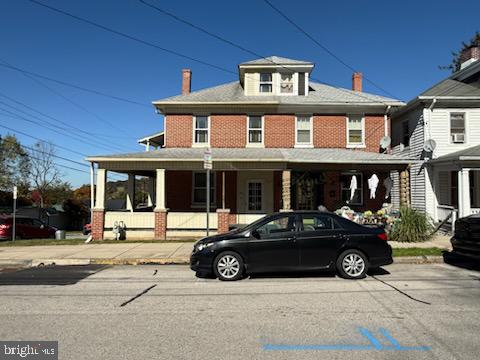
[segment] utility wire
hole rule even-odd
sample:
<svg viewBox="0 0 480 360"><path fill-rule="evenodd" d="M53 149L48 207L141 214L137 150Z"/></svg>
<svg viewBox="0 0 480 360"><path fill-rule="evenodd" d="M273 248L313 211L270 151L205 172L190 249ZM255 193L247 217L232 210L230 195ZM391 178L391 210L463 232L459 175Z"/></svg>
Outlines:
<svg viewBox="0 0 480 360"><path fill-rule="evenodd" d="M119 101L141 106L151 108L151 105L133 100L113 95L108 94L100 91L84 87L61 80L56 79L40 74L17 67L19 66L8 65L4 63L0 65L1 66L7 68L26 74L62 85L69 87L101 96L113 99Z"/></svg>
<svg viewBox="0 0 480 360"><path fill-rule="evenodd" d="M328 48L322 44L316 39L301 27L284 13L280 9L273 5L271 1L267 0L262 0L270 7L294 27L331 56L343 65L352 71L356 72L357 70L347 63L334 53ZM366 77L362 77L368 82L382 91L386 94L394 98L398 98L397 97Z"/></svg>
<svg viewBox="0 0 480 360"><path fill-rule="evenodd" d="M0 110L7 113L8 114L1 114L4 116L11 117L25 121L36 125L49 130L58 134L69 138L73 140L75 140L81 143L85 143L98 148L109 151L112 149L106 147L102 145L97 144L84 139L80 139L72 136L73 135L68 133L66 134L58 130L54 129L36 121L29 119L3 108L0 108Z"/></svg>
<svg viewBox="0 0 480 360"><path fill-rule="evenodd" d="M26 73L21 73L25 76L56 95L62 98L69 103L87 113L96 118L100 121L105 123L111 127L116 128L124 133L124 134L129 135L125 130L115 126L114 124L94 113L85 107L70 99L61 93L47 85L38 79ZM0 62L9 65L11 65L4 60L0 58Z"/></svg>

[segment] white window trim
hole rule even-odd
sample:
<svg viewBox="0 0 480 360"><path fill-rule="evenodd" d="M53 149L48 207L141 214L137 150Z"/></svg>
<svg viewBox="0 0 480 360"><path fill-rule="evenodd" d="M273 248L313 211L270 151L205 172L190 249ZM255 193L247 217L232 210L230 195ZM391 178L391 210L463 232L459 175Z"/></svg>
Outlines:
<svg viewBox="0 0 480 360"><path fill-rule="evenodd" d="M206 208L206 204L205 203L195 202L194 196L195 184L195 174L200 173L206 174L206 171L192 171L191 200L191 208ZM213 199L210 199L210 208L216 208L216 173L212 170L210 173L210 184L212 189L213 187ZM212 186L212 179L215 179L213 182L214 186Z"/></svg>
<svg viewBox="0 0 480 360"><path fill-rule="evenodd" d="M259 72L258 75L259 77L258 88L257 90L259 95L274 95L275 93L275 82L276 84L275 78L277 73L273 72L268 72L263 71L265 72ZM263 84L270 84L271 86L271 92L261 92L261 85ZM261 75L263 74L267 74L267 73L271 74L271 81L269 82L261 81Z"/></svg>
<svg viewBox="0 0 480 360"><path fill-rule="evenodd" d="M356 206L363 206L364 204L364 180L363 173L361 172L342 172L341 175L344 175L352 177L354 175L361 179L357 185L362 185L356 188L360 190L360 203L352 203L346 200L346 204ZM343 190L349 190L350 192L350 189L346 189L341 187L340 190L340 200L343 201L341 198Z"/></svg>
<svg viewBox="0 0 480 360"><path fill-rule="evenodd" d="M313 116L310 114L299 114L295 116L295 148L313 148ZM298 133L297 128L298 118L300 117L308 117L310 120L310 138L309 143L299 143L298 140Z"/></svg>
<svg viewBox="0 0 480 360"><path fill-rule="evenodd" d="M204 115L198 114L200 115L194 115L192 118L192 147L208 147L210 146L211 126L211 119L210 115ZM195 142L196 136L195 138L196 126L196 117L198 116L206 116L207 118L207 143L199 143Z"/></svg>
<svg viewBox="0 0 480 360"><path fill-rule="evenodd" d="M245 207L246 213L254 213L252 214L259 213L264 213L265 211L266 206L265 201L266 203L265 194L265 184L264 180L258 179L250 179L246 182L245 203ZM249 184L251 183L261 183L262 192L261 205L261 209L259 210L249 210L248 204L249 202Z"/></svg>
<svg viewBox="0 0 480 360"><path fill-rule="evenodd" d="M366 148L365 139L365 116L362 114L351 114L346 116L346 147L349 148ZM349 118L355 116L361 116L362 130L362 142L360 143L350 143L349 140Z"/></svg>
<svg viewBox="0 0 480 360"><path fill-rule="evenodd" d="M448 114L448 128L449 140L449 144L455 146L462 146L468 144L468 130L467 125L468 121L468 112L463 109L458 109L458 111L449 111ZM460 113L464 114L464 142L462 143L456 143L452 141L451 124L451 114L460 114Z"/></svg>
<svg viewBox="0 0 480 360"><path fill-rule="evenodd" d="M265 133L264 120L264 115L260 115L250 114L252 115L247 115L246 122L246 147L263 148L264 146ZM249 124L250 116L260 116L261 118L261 143L250 143L249 140L249 133L250 129ZM256 129L251 129L254 130Z"/></svg>
<svg viewBox="0 0 480 360"><path fill-rule="evenodd" d="M276 93L280 96L297 96L298 94L298 72L294 72L290 74L292 74L293 89L292 93L282 93L281 90L281 82L282 84L281 75L283 74L287 74L290 72L286 71L280 71L277 73L277 80Z"/></svg>

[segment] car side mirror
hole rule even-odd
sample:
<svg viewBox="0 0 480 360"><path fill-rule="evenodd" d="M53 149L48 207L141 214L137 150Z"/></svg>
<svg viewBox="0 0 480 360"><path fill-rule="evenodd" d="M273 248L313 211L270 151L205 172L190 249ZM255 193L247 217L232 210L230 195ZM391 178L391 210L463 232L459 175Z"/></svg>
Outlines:
<svg viewBox="0 0 480 360"><path fill-rule="evenodd" d="M251 233L251 236L256 239L260 239L261 238L260 234L257 230L253 230Z"/></svg>

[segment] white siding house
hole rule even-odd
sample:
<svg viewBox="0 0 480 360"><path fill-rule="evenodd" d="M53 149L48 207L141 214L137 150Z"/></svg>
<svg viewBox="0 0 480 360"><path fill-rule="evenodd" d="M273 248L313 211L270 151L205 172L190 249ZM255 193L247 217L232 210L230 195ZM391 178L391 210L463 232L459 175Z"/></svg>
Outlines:
<svg viewBox="0 0 480 360"><path fill-rule="evenodd" d="M421 160L421 164L414 164L410 170L411 196L412 206L430 215L434 221L442 221L451 214L453 219L457 216L466 216L480 211L480 65L480 60L474 62L432 87L411 101L392 116L392 148L394 154ZM395 179L394 200L398 203L398 179ZM433 146L433 151L428 151Z"/></svg>

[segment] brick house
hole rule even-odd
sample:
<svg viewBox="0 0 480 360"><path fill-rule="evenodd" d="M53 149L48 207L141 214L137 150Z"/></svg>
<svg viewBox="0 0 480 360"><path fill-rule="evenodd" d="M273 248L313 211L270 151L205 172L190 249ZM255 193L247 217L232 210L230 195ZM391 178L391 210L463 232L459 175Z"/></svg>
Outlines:
<svg viewBox="0 0 480 360"><path fill-rule="evenodd" d="M211 148L213 163L210 197L212 201L209 222L213 232L225 232L231 224L248 223L268 213L293 209L315 209L322 205L332 211L346 204L356 210L377 210L389 199L384 182L392 174L408 170L411 159L390 154L387 140L382 149L379 143L390 135L390 113L405 104L400 101L362 92L362 74L354 73L352 79L352 90L325 85L309 80L314 63L273 56L243 63L238 66L239 80L229 83L197 91L191 92L192 71L182 70L182 94L152 102L158 112L164 115L164 131L138 140L148 151L138 153L88 157L93 169L97 164L96 197L93 219L93 237L99 239L109 235L115 221L123 221L127 227L127 237L153 237L161 239L183 236L198 236L204 234L206 226L206 174L203 168L203 155L206 147ZM129 174L126 212L114 212L104 208L106 171ZM135 176L145 176L150 179L148 208L138 209L135 203ZM374 199L370 194L368 181L374 173L378 179L378 187ZM357 184L356 189L351 189L354 177Z"/></svg>

